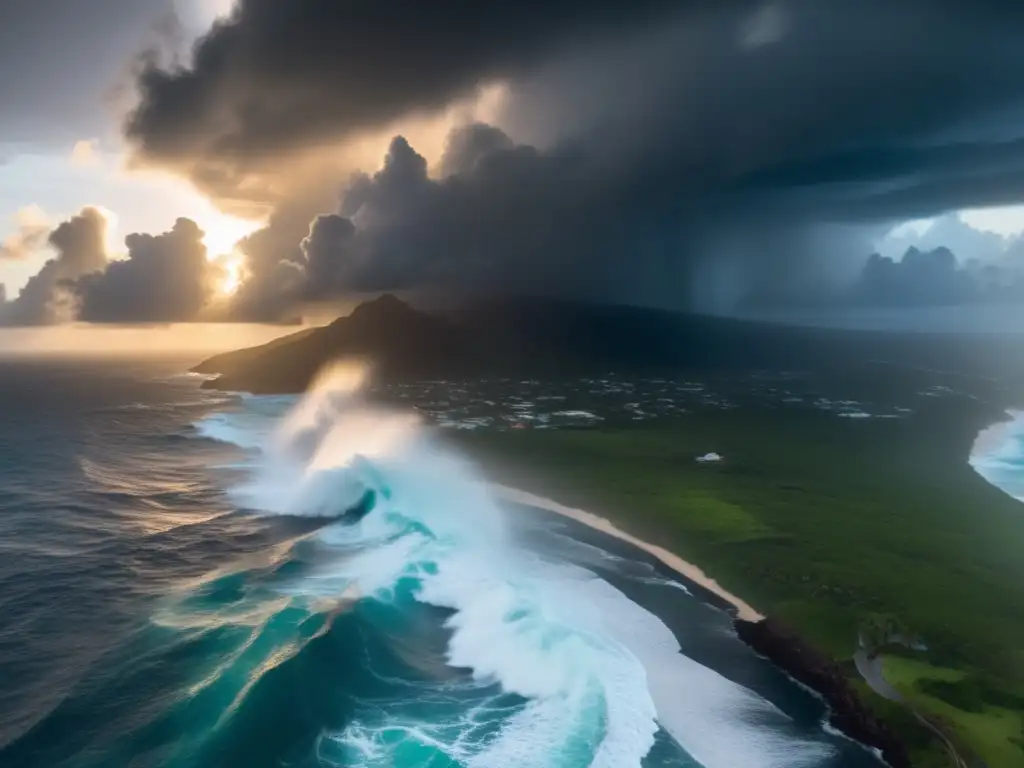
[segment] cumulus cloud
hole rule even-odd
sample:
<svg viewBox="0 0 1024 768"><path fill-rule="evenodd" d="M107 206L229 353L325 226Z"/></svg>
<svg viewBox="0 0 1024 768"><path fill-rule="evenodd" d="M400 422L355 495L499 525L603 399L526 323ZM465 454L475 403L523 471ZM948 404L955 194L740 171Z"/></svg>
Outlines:
<svg viewBox="0 0 1024 768"><path fill-rule="evenodd" d="M230 303L229 314L232 319L251 321L275 321L293 318L302 285L305 281L301 243L308 234L312 217L337 205L338 187L336 180L334 184L305 190L306 194L296 196L276 208L265 227L257 230L242 240L237 246L244 258L242 283Z"/></svg>
<svg viewBox="0 0 1024 768"><path fill-rule="evenodd" d="M21 260L32 254L45 244L51 227L44 212L39 206L29 206L19 210L14 217L15 231L0 243L0 260Z"/></svg>
<svg viewBox="0 0 1024 768"><path fill-rule="evenodd" d="M308 293L315 297L316 292L325 291L329 296L344 280L344 272L346 265L346 256L355 241L356 229L351 219L335 214L317 215L312 222L308 236L302 241L302 251L304 256L306 279L309 285Z"/></svg>
<svg viewBox="0 0 1024 768"><path fill-rule="evenodd" d="M108 220L107 214L97 207L85 207L80 213L61 223L49 234L48 243L58 251L59 278L70 279L103 269L108 259L105 245L107 236Z"/></svg>
<svg viewBox="0 0 1024 768"><path fill-rule="evenodd" d="M28 325L49 324L73 320L78 312L74 283L84 276L102 269L107 265L106 239L108 223L106 215L98 208L86 207L73 217L61 223L48 234L47 243L56 253L55 257L47 261L37 274L32 277L14 300L5 303L0 311L0 321L7 325Z"/></svg>
<svg viewBox="0 0 1024 768"><path fill-rule="evenodd" d="M208 303L213 292L217 269L207 259L206 247L202 244L203 232L191 219L179 218L170 231L157 235L133 233L126 238L127 258L109 263L105 270L83 276L73 283L72 289L79 302L78 319L86 322L109 323L169 322L194 320Z"/></svg>
<svg viewBox="0 0 1024 768"><path fill-rule="evenodd" d="M860 280L850 297L855 301L875 306L919 306L950 305L973 301L979 299L979 287L968 273L960 267L956 257L950 249L942 246L931 251L923 251L911 246L899 262L874 253L866 263Z"/></svg>
<svg viewBox="0 0 1024 768"><path fill-rule="evenodd" d="M1024 296L1024 264L1017 264L1011 259L995 263L962 263L948 248L940 247L927 252L911 246L899 261L877 254L872 255L864 266L860 280L847 297L854 302L874 306L933 306L972 303L1007 303L1021 300Z"/></svg>
<svg viewBox="0 0 1024 768"><path fill-rule="evenodd" d="M591 295L608 295L625 275L614 256L621 248L633 247L633 270L650 257L640 238L651 212L621 205L617 214L599 222L588 218L595 205L615 209L617 190L595 184L587 160L570 152L546 152L517 144L493 127L474 125L454 131L444 162L451 174L438 179L428 176L426 160L400 136L393 140L380 171L372 175L356 175L347 186L336 211L314 218L299 252L262 267L277 270L287 261L302 278L293 297L312 300L356 292L433 288L458 292L505 291L548 294L575 291Z"/></svg>
<svg viewBox="0 0 1024 768"><path fill-rule="evenodd" d="M917 222L902 226L879 243L879 254L893 258L900 258L911 246L927 252L942 247L949 248L963 262L997 263L1002 260L1014 239L970 226L958 213L949 213L925 222Z"/></svg>
<svg viewBox="0 0 1024 768"><path fill-rule="evenodd" d="M437 176L429 176L426 161L403 137L395 137L377 174L354 176L344 190L336 210L314 218L297 254L289 248L284 257L258 262L257 275L289 274L288 291L263 296L284 304L373 291L429 289L463 296L484 293L539 294L714 310L739 303L752 291L780 296L786 291L819 290L840 272L851 283L871 248L870 229L822 225L812 230L754 220L725 239L716 221L701 221L684 205L675 205L663 191L645 189L641 178L625 184L621 173L609 177L598 158L569 146L546 150L516 144L495 126L472 124L452 131ZM776 269L780 261L802 270L802 280ZM830 269L811 269L826 250L833 257ZM261 286L281 286L279 279L262 279Z"/></svg>
<svg viewBox="0 0 1024 768"><path fill-rule="evenodd" d="M70 155L72 163L76 166L81 167L91 167L100 164L99 143L98 139L83 139L75 142Z"/></svg>
<svg viewBox="0 0 1024 768"><path fill-rule="evenodd" d="M87 207L47 233L46 244L57 253L28 282L15 299L0 303L0 323L7 325L36 325L75 321L102 323L174 322L195 320L210 305L215 285L223 276L223 268L208 261L202 230L191 220L180 217L170 231L157 235L134 233L125 238L127 253L123 258L110 259L106 249L108 221L103 211L94 207Z"/></svg>
<svg viewBox="0 0 1024 768"><path fill-rule="evenodd" d="M787 295L766 295L751 308L777 310L795 306L813 309L847 307L898 309L978 304L1008 304L1024 300L1024 263L1008 257L996 262L963 261L949 248L941 246L926 251L912 245L902 255L895 257L875 253L865 260L855 279L845 284L821 284L814 290Z"/></svg>

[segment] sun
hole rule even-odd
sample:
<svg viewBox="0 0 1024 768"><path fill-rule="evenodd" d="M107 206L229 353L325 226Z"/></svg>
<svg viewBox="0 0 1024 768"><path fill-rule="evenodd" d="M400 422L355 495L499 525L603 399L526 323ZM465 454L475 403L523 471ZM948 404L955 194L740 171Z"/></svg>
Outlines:
<svg viewBox="0 0 1024 768"><path fill-rule="evenodd" d="M204 232L203 243L206 247L208 260L220 268L220 278L216 287L217 293L225 297L234 294L242 281L244 256L237 248L238 242L261 225L258 223L219 213L205 217L198 223Z"/></svg>
<svg viewBox="0 0 1024 768"><path fill-rule="evenodd" d="M208 258L215 259L234 252L237 242L259 227L259 223L223 214L218 214L214 216L208 216L197 222L205 234L203 240L208 252Z"/></svg>
<svg viewBox="0 0 1024 768"><path fill-rule="evenodd" d="M216 288L218 293L223 296L230 296L237 291L242 281L243 259L242 254L236 251L228 256L221 257L217 262L221 269L222 275L221 279Z"/></svg>

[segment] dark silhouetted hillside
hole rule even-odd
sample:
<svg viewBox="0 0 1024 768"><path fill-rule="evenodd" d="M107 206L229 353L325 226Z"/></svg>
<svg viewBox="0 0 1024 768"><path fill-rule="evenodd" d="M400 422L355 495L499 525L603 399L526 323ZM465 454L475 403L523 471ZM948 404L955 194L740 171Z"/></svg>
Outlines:
<svg viewBox="0 0 1024 768"><path fill-rule="evenodd" d="M193 369L197 372L220 375L208 387L262 393L298 392L306 388L322 365L342 357L371 361L376 376L384 379L433 378L484 375L577 375L589 372L661 373L714 370L819 368L875 360L946 369L954 359L957 369L971 375L1002 375L1024 371L1024 352L1017 337L942 336L933 334L899 334L792 327L635 307L588 304L539 299L513 299L494 301L449 312L419 311L391 295L383 295L322 328L304 330L262 346L214 356Z"/></svg>

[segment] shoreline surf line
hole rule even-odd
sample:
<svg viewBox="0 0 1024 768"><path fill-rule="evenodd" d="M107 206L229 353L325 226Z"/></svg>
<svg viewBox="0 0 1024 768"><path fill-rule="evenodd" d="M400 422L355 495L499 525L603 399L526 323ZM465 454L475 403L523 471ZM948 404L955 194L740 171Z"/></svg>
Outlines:
<svg viewBox="0 0 1024 768"><path fill-rule="evenodd" d="M980 430L973 443L970 451L969 460L972 465L997 453L1004 447L1008 439L1012 436L1015 425L1024 420L1024 410L1017 408L1006 410L1003 418Z"/></svg>
<svg viewBox="0 0 1024 768"><path fill-rule="evenodd" d="M661 546L651 544L626 532L607 519L581 509L573 508L522 490L498 484L491 484L499 497L508 501L538 508L564 516L628 543L652 555L669 568L720 597L737 609L737 619L750 622L761 622L766 617L741 598L728 591L701 569Z"/></svg>

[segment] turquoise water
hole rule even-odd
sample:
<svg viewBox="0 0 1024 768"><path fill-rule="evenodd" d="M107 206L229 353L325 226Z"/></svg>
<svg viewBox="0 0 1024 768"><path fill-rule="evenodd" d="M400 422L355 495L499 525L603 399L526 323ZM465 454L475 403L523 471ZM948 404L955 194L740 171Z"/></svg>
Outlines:
<svg viewBox="0 0 1024 768"><path fill-rule="evenodd" d="M1009 420L983 431L976 442L971 458L971 463L975 470L989 482L1017 499L1024 500L1024 411L1012 411L1008 413Z"/></svg>
<svg viewBox="0 0 1024 768"><path fill-rule="evenodd" d="M360 766L406 768L749 767L861 768L880 764L869 751L824 730L821 703L738 642L721 603L625 544L539 510L498 504L468 462L441 449L414 417L367 406L351 372L337 372L304 398L242 397L200 391L197 381L156 365L87 369L46 366L5 371L0 400L0 540L7 556L0 561L0 763L4 768Z"/></svg>

